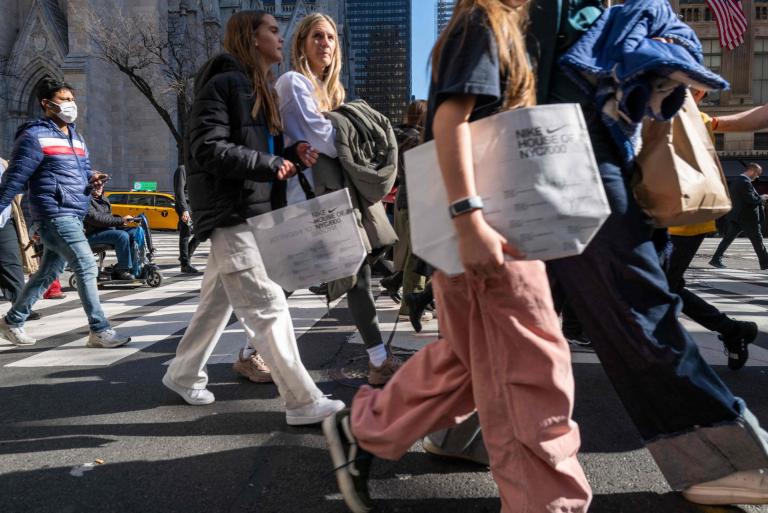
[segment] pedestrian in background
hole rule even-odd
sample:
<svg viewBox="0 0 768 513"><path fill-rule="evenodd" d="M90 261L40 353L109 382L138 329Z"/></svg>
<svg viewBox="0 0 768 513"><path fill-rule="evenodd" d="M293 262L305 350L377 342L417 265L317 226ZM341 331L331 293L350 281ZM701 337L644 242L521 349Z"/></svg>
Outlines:
<svg viewBox="0 0 768 513"><path fill-rule="evenodd" d="M0 211L4 211L17 194L27 188L32 219L44 245L44 251L39 270L32 276L11 308L0 323L0 336L17 345L32 345L36 340L25 333L23 327L32 307L63 271L67 261L73 268L79 284L77 289L91 329L86 346L95 348L116 347L129 343L130 337L120 336L113 330L100 305L97 287L97 266L84 233L82 221L88 209L90 189L90 182L104 177L92 174L87 149L74 124L78 111L71 85L51 79L44 79L38 90L38 100L45 116L21 126L18 130L10 163L0 182Z"/></svg>
<svg viewBox="0 0 768 513"><path fill-rule="evenodd" d="M427 102L423 100L418 100L409 104L402 123L395 129L398 139L398 188L395 203L394 227L398 237L394 250L394 275L381 279L381 284L392 296L402 285L402 297L406 298L410 294L423 292L426 284L426 277L415 273L416 258L412 251L407 191L405 158L404 153L420 144L423 134L427 108ZM403 300L400 305L399 314L402 319L409 320L410 305L407 300ZM426 322L432 319L432 313L426 310L420 310L418 323Z"/></svg>
<svg viewBox="0 0 768 513"><path fill-rule="evenodd" d="M725 252L739 234L743 232L749 239L757 256L759 265L761 270L768 269L768 252L764 245L760 225L760 213L768 198L767 194L759 195L753 184L763 173L762 167L755 163L749 163L742 174L734 178L730 185L730 196L733 204L732 209L726 216L726 229L723 237L709 263L712 267L723 268L727 267L721 262Z"/></svg>
<svg viewBox="0 0 768 513"><path fill-rule="evenodd" d="M475 188L475 174L486 171L473 166L470 123L501 111L534 104L535 88L522 33L526 18L525 0L466 0L457 4L450 22L434 47L425 140L435 139L438 157L458 238L459 251L466 273L452 278L439 271L432 275L443 339L426 346L408 360L382 391L364 387L356 394L351 408L329 418L323 423L339 485L348 506L356 513L369 512L373 507L366 488L372 455L388 459L399 459L417 439L430 432L453 425L461 417L477 408L490 458L491 473L498 484L503 513L559 511L586 513L592 493L576 456L581 441L577 424L571 419L574 391L569 348L561 333L543 262L515 260L523 256L483 220L482 204Z"/></svg>
<svg viewBox="0 0 768 513"><path fill-rule="evenodd" d="M283 41L276 19L264 11L236 12L227 23L223 45L226 52L205 63L195 78L195 96L188 123L188 182L190 205L195 215L197 235L202 240L211 239L211 247L202 283L200 302L177 348L176 354L162 381L191 405L211 404L216 398L206 388L208 381L205 365L234 311L248 336L250 345L263 356L286 407L286 420L289 425L313 424L344 407L344 402L329 399L318 389L301 361L285 294L279 285L269 279L252 231L245 219L271 211L272 182L286 179L296 172L294 164L282 154L311 166L318 156L305 142L287 150L283 148L280 114L272 85L271 67L281 62Z"/></svg>
<svg viewBox="0 0 768 513"><path fill-rule="evenodd" d="M175 171L173 176L173 180L175 200L175 210L179 217L178 227L179 235L179 259L181 266L181 272L185 274L199 274L199 271L191 265L191 258L199 244L199 239L193 236L193 225L187 198L188 198L186 170L184 165L179 165Z"/></svg>
<svg viewBox="0 0 768 513"><path fill-rule="evenodd" d="M0 211L0 287L4 296L13 303L17 298L23 287L25 282L24 275L16 230L16 224L12 217L12 209L10 204L2 211ZM7 162L0 158L0 178L1 178L7 166Z"/></svg>
<svg viewBox="0 0 768 513"><path fill-rule="evenodd" d="M25 283L24 274L24 266L22 260L23 253L28 240L23 245L20 236L27 229L18 204L18 196L7 208L0 213L0 293L12 303L16 301ZM0 157L0 180L8 164L6 161ZM36 312L31 312L28 319L33 320L39 319L41 315Z"/></svg>
<svg viewBox="0 0 768 513"><path fill-rule="evenodd" d="M315 13L307 16L300 21L291 44L292 70L282 75L276 84L287 143L306 140L319 152L330 158L337 158L336 132L332 123L324 114L337 108L343 104L346 94L340 79L342 60L336 25L333 19L324 14ZM371 288L371 266L366 259L360 268L354 284L347 292L348 308L365 344L369 359L368 383L375 385L384 385L403 363L389 352L384 344L379 325L375 302ZM313 170L309 168L299 172L298 176L287 181L284 200L288 205L304 201L315 194Z"/></svg>
<svg viewBox="0 0 768 513"><path fill-rule="evenodd" d="M89 244L94 245L105 244L114 247L117 259L111 278L115 280L132 280L136 277L133 273L138 267L138 250L135 243L136 233L141 227L129 227L128 223L133 220L131 215L121 216L113 214L110 201L104 194L105 179L95 181L92 186L91 198L88 212L84 220L84 224Z"/></svg>
<svg viewBox="0 0 768 513"><path fill-rule="evenodd" d="M724 345L729 369L736 370L742 368L748 360L749 354L748 345L756 340L758 333L758 324L751 321L741 321L730 317L686 286L684 275L694 257L707 235L717 231L715 220L709 222L668 228L672 250L664 264L664 268L672 291L680 295L683 302L682 312L693 320L711 331L717 332ZM768 109L765 106L739 113L714 118L702 112L701 118L714 145L715 139L715 128L720 132L746 131L751 132L768 127ZM695 89L691 89L692 94L697 104L701 103L707 92Z"/></svg>

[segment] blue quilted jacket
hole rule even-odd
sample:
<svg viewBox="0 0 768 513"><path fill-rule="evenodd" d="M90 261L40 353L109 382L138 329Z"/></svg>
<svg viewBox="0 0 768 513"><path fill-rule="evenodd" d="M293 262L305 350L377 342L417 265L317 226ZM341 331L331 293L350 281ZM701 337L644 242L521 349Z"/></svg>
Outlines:
<svg viewBox="0 0 768 513"><path fill-rule="evenodd" d="M587 93L594 97L603 119L623 152L626 160L632 161L639 146L640 124L645 116L665 120L671 119L682 105L688 84L707 91L725 89L729 86L725 80L702 65L702 47L694 31L679 19L667 0L627 0L623 4L610 7L559 61L564 70ZM654 38L672 39L673 45ZM617 106L614 112L609 112L612 104Z"/></svg>
<svg viewBox="0 0 768 513"><path fill-rule="evenodd" d="M32 222L70 215L84 218L89 208L91 166L85 144L73 125L69 125L70 138L62 132L53 121L46 117L23 125L17 130L15 144L9 165L0 182L0 211L7 207L16 195L23 192L28 195Z"/></svg>

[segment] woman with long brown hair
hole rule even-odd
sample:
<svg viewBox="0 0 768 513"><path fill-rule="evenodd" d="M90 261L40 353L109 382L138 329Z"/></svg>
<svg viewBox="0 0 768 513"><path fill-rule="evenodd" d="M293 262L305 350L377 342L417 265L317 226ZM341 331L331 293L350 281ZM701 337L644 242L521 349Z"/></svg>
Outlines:
<svg viewBox="0 0 768 513"><path fill-rule="evenodd" d="M224 40L225 53L213 58L202 67L195 80L195 98L189 118L186 150L189 198L197 233L201 240L211 239L211 248L202 284L200 303L177 349L176 355L162 381L190 404L199 405L214 402L214 395L206 389L208 378L204 367L234 310L248 337L250 345L262 355L285 403L287 423L293 425L316 423L344 406L341 401L327 399L314 383L301 362L286 298L281 288L267 277L260 253L246 219L270 211L272 182L288 179L296 172L296 166L283 154L312 165L318 156L305 141L284 150L281 131L282 124L275 94L272 87L271 67L281 61L283 41L275 18L264 11L240 11L229 19Z"/></svg>
<svg viewBox="0 0 768 513"><path fill-rule="evenodd" d="M331 158L337 157L334 126L322 113L334 110L344 102L345 92L340 80L341 64L342 60L336 25L332 17L316 12L303 18L297 27L291 47L292 63L293 70L282 75L275 83L287 142L306 140L319 152ZM401 365L399 359L387 351L380 332L374 297L371 290L371 267L366 261L357 274L354 286L346 293L350 312L365 344L369 357L368 382L373 385L384 385ZM288 205L307 199L307 194L314 186L312 168L300 172L303 176L288 180L285 200Z"/></svg>
<svg viewBox="0 0 768 513"><path fill-rule="evenodd" d="M399 459L420 436L449 426L476 408L489 454L491 471L499 489L503 513L559 511L573 513L586 512L592 493L576 457L580 443L579 428L572 419L574 387L568 344L561 334L543 262L527 260L484 220L481 199L476 195L475 174L484 171L473 166L471 122L507 109L534 104L534 81L525 50L523 28L526 18L526 0L459 0L450 23L433 50L433 71L424 140L435 140L439 165L451 208L464 274L450 277L439 271L433 277L443 339L424 347L408 360L382 391L364 387L356 394L351 408L327 418L323 424L341 491L349 507L356 513L370 512L373 506L367 491L368 472L373 456L389 459Z"/></svg>

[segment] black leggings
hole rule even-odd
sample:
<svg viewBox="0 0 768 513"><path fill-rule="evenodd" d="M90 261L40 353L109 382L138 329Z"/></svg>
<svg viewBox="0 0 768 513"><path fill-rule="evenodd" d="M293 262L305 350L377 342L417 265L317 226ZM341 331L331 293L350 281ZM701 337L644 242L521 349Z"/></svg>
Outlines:
<svg viewBox="0 0 768 513"><path fill-rule="evenodd" d="M357 275L357 280L355 286L347 292L347 300L349 309L356 326L362 337L366 348L371 348L383 343L378 321L374 298L371 289L371 267L366 261L360 269Z"/></svg>

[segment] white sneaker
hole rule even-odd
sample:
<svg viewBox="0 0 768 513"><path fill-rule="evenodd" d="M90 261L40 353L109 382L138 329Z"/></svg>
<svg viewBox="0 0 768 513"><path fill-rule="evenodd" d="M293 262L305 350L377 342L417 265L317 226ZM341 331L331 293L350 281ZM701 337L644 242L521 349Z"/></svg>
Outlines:
<svg viewBox="0 0 768 513"><path fill-rule="evenodd" d="M688 501L698 504L707 505L756 504L768 504L768 468L746 471L739 471L719 479L691 486L681 492Z"/></svg>
<svg viewBox="0 0 768 513"><path fill-rule="evenodd" d="M321 398L305 406L286 410L286 421L288 425L305 425L318 423L322 421L327 417L345 408L345 404L340 400L333 400L326 397Z"/></svg>
<svg viewBox="0 0 768 513"><path fill-rule="evenodd" d="M132 339L129 337L121 336L116 333L114 329L110 328L98 333L91 331L86 345L90 348L115 348L127 344Z"/></svg>
<svg viewBox="0 0 768 513"><path fill-rule="evenodd" d="M0 319L0 338L4 339L18 346L26 346L33 345L37 342L35 339L25 333L24 328L20 326L16 327L9 325L5 322L5 316Z"/></svg>
<svg viewBox="0 0 768 513"><path fill-rule="evenodd" d="M167 373L162 377L162 382L166 387L180 395L189 405L205 405L213 403L215 400L215 395L206 389L196 389L183 387L173 382Z"/></svg>

